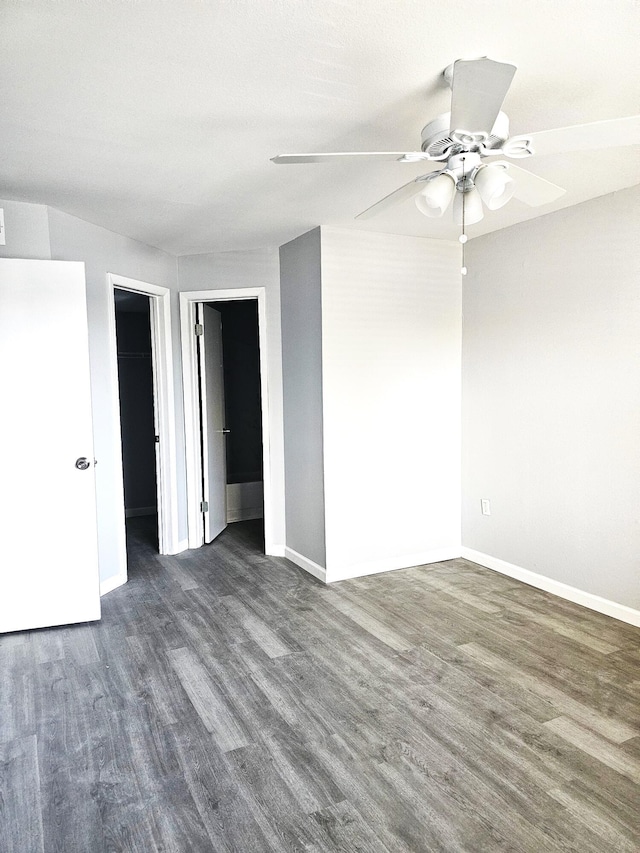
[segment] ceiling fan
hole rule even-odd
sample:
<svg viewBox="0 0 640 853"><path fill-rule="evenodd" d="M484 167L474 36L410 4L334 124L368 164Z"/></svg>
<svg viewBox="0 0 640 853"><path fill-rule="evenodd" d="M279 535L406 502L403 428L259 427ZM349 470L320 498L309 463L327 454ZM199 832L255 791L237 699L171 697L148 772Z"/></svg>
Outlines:
<svg viewBox="0 0 640 853"><path fill-rule="evenodd" d="M422 128L421 151L320 153L279 155L271 159L277 164L334 162L342 160L395 161L403 163L426 162L430 169L385 197L358 215L356 219L367 219L398 203L414 197L419 211L428 217L441 217L453 200L454 220L463 225L480 221L484 216L483 204L490 210L497 210L514 197L531 206L539 206L552 202L565 193L564 189L508 161L533 156L622 146L640 143L640 115L509 137L509 119L501 108L517 67L484 57L472 60L457 60L442 73L452 89L451 111L438 116Z"/></svg>

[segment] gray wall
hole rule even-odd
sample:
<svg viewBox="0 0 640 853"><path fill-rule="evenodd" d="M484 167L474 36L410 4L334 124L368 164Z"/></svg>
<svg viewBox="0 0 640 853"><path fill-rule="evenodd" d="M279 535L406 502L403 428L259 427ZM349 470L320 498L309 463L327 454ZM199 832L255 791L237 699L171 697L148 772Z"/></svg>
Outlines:
<svg viewBox="0 0 640 853"><path fill-rule="evenodd" d="M282 353L284 416L286 516L286 546L324 569L326 564L325 529L322 388L321 238L319 227L282 246L280 250L280 272L282 311Z"/></svg>
<svg viewBox="0 0 640 853"><path fill-rule="evenodd" d="M635 609L640 607L640 192L638 187L594 200L470 241L463 299L463 545ZM491 499L491 516L480 515L480 498Z"/></svg>

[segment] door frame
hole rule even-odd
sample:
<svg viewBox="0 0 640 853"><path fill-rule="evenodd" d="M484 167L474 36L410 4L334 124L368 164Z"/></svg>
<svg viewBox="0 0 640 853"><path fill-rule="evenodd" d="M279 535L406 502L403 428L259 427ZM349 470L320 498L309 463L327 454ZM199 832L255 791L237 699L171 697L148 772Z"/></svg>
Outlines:
<svg viewBox="0 0 640 853"><path fill-rule="evenodd" d="M159 440L156 464L159 554L174 554L184 549L179 544L178 530L176 440L170 301L172 293L168 288L112 273L107 273L109 310L109 348L113 386L119 389L118 372L114 288L149 296L150 312L154 413ZM118 527L119 551L121 556L120 583L127 582L127 568L124 487L122 466L117 476L121 507ZM113 420L117 425L117 443L122 455L122 442L119 394L113 396Z"/></svg>
<svg viewBox="0 0 640 853"><path fill-rule="evenodd" d="M266 309L266 287L261 287L184 291L179 293L184 405L187 502L189 548L200 548L203 543L203 525L200 503L202 499L202 463L200 451L200 420L196 338L194 332L196 303L211 302L257 300L262 432L265 547L265 554L276 554L271 537L271 525L274 503L274 490L270 452L268 369Z"/></svg>

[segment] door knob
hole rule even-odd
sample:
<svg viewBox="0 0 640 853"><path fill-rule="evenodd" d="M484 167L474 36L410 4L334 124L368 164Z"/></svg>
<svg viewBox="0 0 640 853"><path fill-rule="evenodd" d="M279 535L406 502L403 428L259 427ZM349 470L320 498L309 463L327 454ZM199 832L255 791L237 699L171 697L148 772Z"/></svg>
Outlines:
<svg viewBox="0 0 640 853"><path fill-rule="evenodd" d="M90 466L89 460L85 457L79 457L75 463L75 467L80 470L87 470Z"/></svg>

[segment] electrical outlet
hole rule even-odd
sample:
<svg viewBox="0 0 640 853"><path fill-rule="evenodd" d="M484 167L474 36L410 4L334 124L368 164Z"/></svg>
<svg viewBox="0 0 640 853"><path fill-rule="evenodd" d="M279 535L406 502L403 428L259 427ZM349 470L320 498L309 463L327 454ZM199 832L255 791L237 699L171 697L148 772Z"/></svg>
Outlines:
<svg viewBox="0 0 640 853"><path fill-rule="evenodd" d="M0 207L0 245L6 245L5 233L4 216L4 210Z"/></svg>
<svg viewBox="0 0 640 853"><path fill-rule="evenodd" d="M489 499L481 499L481 511L483 515L490 516L491 514L491 505Z"/></svg>

